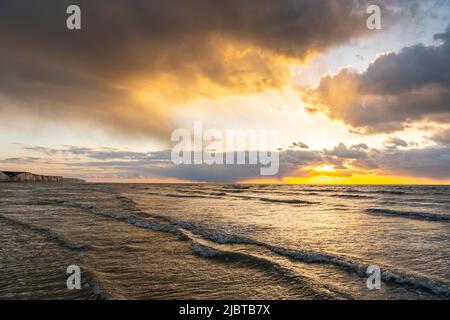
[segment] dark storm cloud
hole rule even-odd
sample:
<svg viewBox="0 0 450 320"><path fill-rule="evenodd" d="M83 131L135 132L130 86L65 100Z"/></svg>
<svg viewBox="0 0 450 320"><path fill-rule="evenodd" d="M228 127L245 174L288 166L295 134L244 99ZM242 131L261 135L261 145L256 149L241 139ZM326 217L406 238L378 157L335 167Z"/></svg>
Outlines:
<svg viewBox="0 0 450 320"><path fill-rule="evenodd" d="M14 48L31 48L35 54L46 54L70 65L87 66L97 69L100 74L108 75L114 72L126 72L152 68L183 68L183 64L190 62L207 53L210 44L208 38L213 35L227 36L291 56L300 57L311 51L319 51L346 40L355 35L362 35L365 31L365 1L345 1L341 3L327 0L309 1L305 0L285 0L281 1L263 0L231 0L227 1L211 0L126 1L108 0L84 1L59 1L33 0L25 2L4 0L2 5L1 16L2 37ZM68 5L76 3L82 8L83 28L82 32L69 32L65 27L65 11Z"/></svg>
<svg viewBox="0 0 450 320"><path fill-rule="evenodd" d="M414 121L423 120L447 124L450 120L450 28L444 33L435 35L435 39L441 43L431 46L418 45L402 49L399 53L391 53L377 58L362 75L351 69L345 69L336 75L329 75L322 78L318 88L310 92L313 96L311 110L316 111L320 110L329 114L331 118L342 120L357 129L367 132L389 132L403 129ZM338 99L339 92L347 92L346 99Z"/></svg>
<svg viewBox="0 0 450 320"><path fill-rule="evenodd" d="M397 146L405 146L404 141L397 138L392 138L392 144L383 149L376 149L370 148L355 154L351 152L352 148L348 148L342 143L330 151L324 149L323 158L329 163L334 165L336 169L341 169L346 170L344 163L346 161L351 161L353 169L347 170L350 174L353 170L363 170L364 173L371 173L371 170L377 170L377 172L390 175L415 177L422 178L430 178L439 180L450 179L450 147L446 146L440 146L410 149L398 149ZM328 158L331 154L334 158ZM391 146L395 144L395 148Z"/></svg>
<svg viewBox="0 0 450 320"><path fill-rule="evenodd" d="M176 90L192 83L197 79L204 79L231 90L247 90L245 76L257 74L251 82L251 88L278 87L282 80L274 69L274 64L263 57L258 50L278 56L287 56L302 59L312 52L319 52L367 33L365 26L367 1L301 0L207 0L125 1L111 0L67 1L31 0L27 1L1 0L0 7L0 112L4 120L14 117L24 120L66 119L81 126L94 123L107 128L134 134L166 134L172 126L167 104L151 101L150 105L142 106L132 99L135 78L153 80L162 75L168 77L167 82L174 87L164 88L172 99L188 99L177 97ZM67 5L78 4L82 11L82 31L68 31L65 26ZM228 41L255 50L236 60L226 61L224 54ZM412 8L411 2L398 0L395 3ZM393 16L387 8L383 12L387 22ZM163 95L162 90L156 86L148 90ZM195 87L185 91L196 92Z"/></svg>
<svg viewBox="0 0 450 320"><path fill-rule="evenodd" d="M362 90L369 93L386 95L389 94L396 94L407 91L411 91L425 86L434 85L446 87L450 86L450 26L445 33L435 35L434 38L438 40L442 40L443 44L436 46L431 46L417 45L405 48L397 54L393 53L382 56L369 66L367 70L362 76L361 82Z"/></svg>
<svg viewBox="0 0 450 320"><path fill-rule="evenodd" d="M378 166L387 172L395 174L402 174L412 176L428 178L432 178L440 180L450 178L450 147L431 147L433 148L414 149L379 153L372 159L377 162Z"/></svg>

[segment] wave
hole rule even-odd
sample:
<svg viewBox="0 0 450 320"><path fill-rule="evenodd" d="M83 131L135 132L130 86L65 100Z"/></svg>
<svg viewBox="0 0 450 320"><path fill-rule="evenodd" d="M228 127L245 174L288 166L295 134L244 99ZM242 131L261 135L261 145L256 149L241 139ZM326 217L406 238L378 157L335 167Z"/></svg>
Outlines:
<svg viewBox="0 0 450 320"><path fill-rule="evenodd" d="M299 250L294 250L271 245L261 242L248 239L243 239L242 243L235 238L227 239L222 235L220 243L246 244L250 244L265 248L278 255L306 263L326 264L336 266L352 272L361 277L367 277L367 268L372 264L364 263L333 255L324 253L318 253ZM450 297L450 287L432 280L409 274L389 270L386 268L382 268L381 279L386 282L388 282L415 287L424 290L429 291L439 296ZM206 251L196 253L206 257L216 257L217 251L206 250ZM208 239L213 241L215 239Z"/></svg>
<svg viewBox="0 0 450 320"><path fill-rule="evenodd" d="M220 232L220 230L207 228L200 225L185 221L175 219L171 217L161 215L149 214L153 217L173 224L180 228L187 230L198 236L218 244L231 244L254 245L258 247L266 249L278 255L306 263L316 263L333 265L355 273L359 276L363 277L367 277L366 270L371 264L358 261L347 258L326 253L315 252L303 250L295 250L273 245L246 237L234 234ZM450 287L432 280L418 276L391 270L379 266L383 271L381 275L382 280L386 282L391 282L420 288L441 296L450 297Z"/></svg>
<svg viewBox="0 0 450 320"><path fill-rule="evenodd" d="M238 196L232 195L234 193L241 193L246 192L254 194L253 198L257 198L257 194L279 194L285 196L291 196L314 195L321 195L318 193L313 193L295 192L285 191L263 190L250 190L246 189L242 190L240 189L236 190L224 189L211 189L211 191L187 190L178 190L178 192L182 193L206 195L211 196L221 197L226 196L247 198L252 198L252 196ZM232 193L231 196L229 193Z"/></svg>
<svg viewBox="0 0 450 320"><path fill-rule="evenodd" d="M218 231L209 229L184 221L180 221L167 216L155 215L153 216L173 223L178 226L191 232L195 235L200 236L207 240L220 244L232 244L253 245L267 249L276 254L282 256L295 260L307 263L316 263L333 265L353 272L362 277L367 277L366 270L372 264L355 261L350 259L329 254L300 250L294 250L272 245L252 239L232 234L225 234ZM388 270L387 268L381 268L387 270L382 272L381 276L383 281L409 285L430 291L435 294L450 297L450 287L428 279L400 272Z"/></svg>
<svg viewBox="0 0 450 320"><path fill-rule="evenodd" d="M175 194L165 194L166 197L181 198L210 198L210 197L202 195L191 195Z"/></svg>
<svg viewBox="0 0 450 320"><path fill-rule="evenodd" d="M330 188L305 188L303 189L298 189L299 191L306 192L317 192L321 193L328 192L334 192L339 190L340 189Z"/></svg>
<svg viewBox="0 0 450 320"><path fill-rule="evenodd" d="M409 193L405 191L393 190L378 190L376 191L368 191L371 193L382 194L399 195L404 195Z"/></svg>
<svg viewBox="0 0 450 320"><path fill-rule="evenodd" d="M165 225L154 224L136 217L130 216L120 216L110 212L101 211L90 205L75 203L57 201L56 203L60 205L75 207L83 209L98 215L111 218L128 223L134 226L154 231L168 232L176 235L183 240L195 241L180 229L186 230L190 232L194 235L198 236L217 244L230 244L253 245L268 250L273 253L287 258L306 263L311 263L326 264L336 266L352 272L361 277L366 277L366 270L371 264L358 261L341 256L326 253L301 250L295 250L273 245L250 238L232 233L224 232L220 230L205 227L198 223L180 220L167 216L156 214L146 213L147 216L171 224ZM379 266L383 270L381 277L383 281L388 282L411 286L429 291L440 296L450 297L450 287L432 280L418 276L397 271L393 271ZM209 256L214 257L214 252L201 252L198 248L196 254L201 254L207 257ZM130 199L130 203L134 202Z"/></svg>
<svg viewBox="0 0 450 320"><path fill-rule="evenodd" d="M214 196L225 196L228 194L224 192L221 192L209 191L197 190L175 190L179 193L183 193L199 195Z"/></svg>
<svg viewBox="0 0 450 320"><path fill-rule="evenodd" d="M390 209L370 208L366 209L366 213L373 215L386 216L391 216L408 218L420 220L435 221L450 221L450 216L426 212L399 211Z"/></svg>
<svg viewBox="0 0 450 320"><path fill-rule="evenodd" d="M166 197L183 198L200 198L207 199L216 198L216 199L226 195L226 193L199 193L191 192L194 194L165 194Z"/></svg>
<svg viewBox="0 0 450 320"><path fill-rule="evenodd" d="M26 229L44 236L49 240L67 249L84 252L89 250L91 246L79 244L72 242L46 228L36 226L32 224L19 221L3 215L0 215L0 221L6 223ZM90 299L99 300L109 300L113 299L113 296L105 290L100 280L94 272L90 270L85 266L82 267L84 281L88 284L91 292ZM41 200L38 202L42 205L57 204L61 205L63 204L68 204L62 200L52 200L49 199L45 200ZM123 201L127 200L124 196Z"/></svg>
<svg viewBox="0 0 450 320"><path fill-rule="evenodd" d="M428 201L424 199L420 200L410 199L402 199L398 200L392 199L393 200L383 201L377 201L376 204L385 207L392 207L401 206L413 208L439 208L445 210L450 210L450 206L449 203L441 202L443 201L427 200L431 202L425 202Z"/></svg>
<svg viewBox="0 0 450 320"><path fill-rule="evenodd" d="M218 198L222 196L226 196L226 193L207 193L193 194L196 192L183 192L189 194L183 194L167 193L169 194L150 192L145 193L148 195L162 196L176 198L202 198L207 199L214 198Z"/></svg>
<svg viewBox="0 0 450 320"><path fill-rule="evenodd" d="M204 229L198 226L193 227L190 223L183 222L167 217L159 216L164 219L176 223L177 225L190 231L194 234L219 244L234 244L253 245L267 249L276 254L282 256L306 263L317 263L333 265L353 272L362 277L367 277L366 270L372 264L355 261L347 258L324 253L320 253L300 250L294 250L272 245L248 238L235 235L229 235L221 233L216 230L212 230ZM404 284L416 287L430 291L435 294L450 297L450 287L425 278L404 273L389 270L384 267L385 271L381 273L382 280L399 284Z"/></svg>
<svg viewBox="0 0 450 320"><path fill-rule="evenodd" d="M223 260L229 262L229 261L247 264L253 267L258 267L266 271L272 272L281 275L282 277L291 281L297 282L304 286L306 285L311 290L320 295L320 299L336 299L340 298L353 299L354 297L346 293L340 292L333 288L321 284L321 287L314 286L307 277L295 273L291 270L267 258L252 255L252 254L241 252L237 252L214 248L197 243L195 243L192 248L193 252L199 256L205 258L211 258Z"/></svg>
<svg viewBox="0 0 450 320"><path fill-rule="evenodd" d="M357 261L343 257L325 253L302 250L295 250L273 245L240 235L233 232L228 232L215 226L214 228L208 228L197 222L179 220L165 215L155 214L145 212L145 215L161 221L166 222L175 227L175 231L169 231L176 234L184 240L195 241L186 235L182 230L187 230L193 234L218 244L230 244L253 245L266 249L280 256L307 263L316 263L327 264L342 268L353 272L359 276L366 277L366 271L370 264ZM383 281L416 287L426 290L441 296L450 297L450 289L448 286L426 278L397 271L389 270L389 268L381 268L385 270L381 275ZM125 197L120 198L135 210L141 211L132 199ZM259 200L261 198L253 197L245 197ZM267 198L270 200L283 200ZM158 230L162 231L168 232L164 230Z"/></svg>
<svg viewBox="0 0 450 320"><path fill-rule="evenodd" d="M114 220L124 222L128 224L136 227L153 231L171 233L178 236L180 239L185 240L184 236L178 229L171 225L166 225L154 223L144 220L132 215L119 215L115 213L108 211L101 210L96 207L92 205L62 200L48 200L44 201L41 201L41 204L54 205L60 205L66 207L77 208L99 216L110 218Z"/></svg>
<svg viewBox="0 0 450 320"><path fill-rule="evenodd" d="M0 214L0 221L32 231L40 234L44 236L49 240L71 250L86 250L87 246L71 242L59 235L45 228L39 227L32 224L27 223L10 218Z"/></svg>
<svg viewBox="0 0 450 320"><path fill-rule="evenodd" d="M293 204L306 204L310 205L314 204L318 204L318 202L296 199L278 199L262 197L252 196L244 196L230 195L230 197L235 198L249 200L258 200L264 202L276 203ZM198 194L172 194L174 193L167 194L147 193L147 194L163 196L177 198L204 198L208 199L215 198L222 198L223 196L227 196L227 194L222 192L218 192L216 193L206 193L206 195Z"/></svg>
<svg viewBox="0 0 450 320"><path fill-rule="evenodd" d="M320 196L333 197L347 199L375 199L377 194L402 195L411 194L407 192L399 190L366 190L329 188L319 189L311 188L301 189L294 191L264 190L253 190L246 187L242 188L227 188L223 187L219 189L203 190L178 190L179 193L168 193L168 194L153 192L148 192L149 195L162 196L180 198L218 198L227 196L244 199L258 199L258 194L262 195L269 194L288 196ZM263 197L261 201L270 202L274 202L298 204L312 204L315 202L298 200L266 200L268 197ZM243 196L236 195L242 193L254 194L248 196L242 195Z"/></svg>
<svg viewBox="0 0 450 320"><path fill-rule="evenodd" d="M259 198L260 201L265 202L277 203L294 204L317 204L317 202L313 202L304 200L292 199L281 199L263 198Z"/></svg>
<svg viewBox="0 0 450 320"><path fill-rule="evenodd" d="M300 190L298 191L284 191L257 189L253 189L255 190L247 190L246 192L254 194L279 194L285 196L293 196L312 195L320 195L320 193L314 192L304 192ZM230 192L229 190L219 189L210 189L213 190L220 190L228 192ZM236 194L237 193L241 193L245 191L240 190L237 190ZM225 195L227 195L226 192Z"/></svg>
<svg viewBox="0 0 450 320"><path fill-rule="evenodd" d="M318 202L314 202L305 200L295 199L283 199L269 198L253 196L232 196L232 197L240 199L249 200L255 200L263 202L277 203L294 204L308 204L310 205L314 204L318 204Z"/></svg>
<svg viewBox="0 0 450 320"><path fill-rule="evenodd" d="M434 205L435 204L450 204L450 199L446 199L426 198L408 198L410 199L406 199L410 202L417 202L419 203L428 201L429 202Z"/></svg>
<svg viewBox="0 0 450 320"><path fill-rule="evenodd" d="M252 191L244 190L239 190L225 189L220 190L228 193L243 193L250 192Z"/></svg>
<svg viewBox="0 0 450 320"><path fill-rule="evenodd" d="M237 189L246 190L250 189L254 187L254 185L224 185L223 188L226 189Z"/></svg>
<svg viewBox="0 0 450 320"><path fill-rule="evenodd" d="M375 197L371 196L358 194L331 194L327 196L340 198L353 199L372 199Z"/></svg>
<svg viewBox="0 0 450 320"><path fill-rule="evenodd" d="M91 299L96 300L112 300L114 299L113 295L108 292L104 287L102 284L100 279L94 271L92 271L85 266L84 265L82 269L84 277L89 285L90 289L91 289L92 293Z"/></svg>

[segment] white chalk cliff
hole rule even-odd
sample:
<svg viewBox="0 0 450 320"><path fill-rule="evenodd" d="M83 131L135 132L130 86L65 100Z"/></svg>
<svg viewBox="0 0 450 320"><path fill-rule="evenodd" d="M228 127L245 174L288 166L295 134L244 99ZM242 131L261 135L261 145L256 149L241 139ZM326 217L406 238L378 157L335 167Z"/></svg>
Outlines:
<svg viewBox="0 0 450 320"><path fill-rule="evenodd" d="M86 181L80 179L66 178L59 176L49 176L33 174L28 172L20 172L4 171L0 171L0 182L54 182L77 183L81 183Z"/></svg>

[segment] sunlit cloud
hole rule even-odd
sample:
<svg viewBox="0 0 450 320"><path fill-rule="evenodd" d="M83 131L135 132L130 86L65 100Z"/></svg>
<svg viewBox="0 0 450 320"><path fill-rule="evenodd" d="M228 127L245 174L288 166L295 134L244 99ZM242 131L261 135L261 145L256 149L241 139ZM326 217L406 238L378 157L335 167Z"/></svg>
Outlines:
<svg viewBox="0 0 450 320"><path fill-rule="evenodd" d="M369 1L252 0L211 2L203 0L183 1L79 1L83 14L83 29L77 33L66 32L61 14L71 1L31 1L38 11L24 10L25 3L7 0L2 2L0 14L0 35L6 44L0 50L0 142L5 145L0 154L1 169L36 171L40 173L82 177L90 181L187 181L214 182L345 183L444 182L448 180L449 111L450 37L441 25L427 44L406 45L396 53L368 39L385 39L393 26L402 25L420 12L420 2L407 0L378 1L383 13L383 30L371 31L366 28L366 9ZM170 134L175 128L191 129L194 121L203 121L206 126L221 129L279 129L281 136L281 164L279 174L272 179L262 179L256 166L174 166L169 158ZM373 60L351 50L355 40L362 46L370 44ZM339 61L344 51L346 64Z"/></svg>
<svg viewBox="0 0 450 320"><path fill-rule="evenodd" d="M372 64L362 74L351 67L346 67L336 74L326 74L315 89L307 88L302 92L310 112L323 112L333 119L340 120L347 124L355 131L363 133L376 133L400 131L412 126L414 122L426 122L448 124L450 111L450 29L442 33L435 34L434 39L441 41L437 44L428 46L420 44L404 48L398 53L380 54Z"/></svg>
<svg viewBox="0 0 450 320"><path fill-rule="evenodd" d="M276 176L267 178L260 177L260 165L174 165L170 159L170 151L148 152L136 152L111 148L98 149L72 146L66 146L55 149L23 144L22 148L28 152L28 156L20 158L8 158L0 159L0 163L5 169L12 170L25 166L43 173L51 172L71 176L78 176L91 181L97 181L172 182L189 181L193 182L264 183L305 183L338 184L444 184L450 183L450 147L438 147L419 149L394 150L390 148L382 149L375 149L364 146L357 146L367 155L355 157L352 153L340 153L332 154L327 150L318 151L310 150L286 150L280 152L280 170ZM356 147L349 148L342 144L332 150L355 150Z"/></svg>

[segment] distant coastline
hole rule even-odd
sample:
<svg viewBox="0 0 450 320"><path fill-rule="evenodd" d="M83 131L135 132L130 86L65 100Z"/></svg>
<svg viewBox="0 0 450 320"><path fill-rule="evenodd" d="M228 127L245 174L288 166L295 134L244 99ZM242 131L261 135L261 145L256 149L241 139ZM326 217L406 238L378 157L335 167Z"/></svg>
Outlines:
<svg viewBox="0 0 450 320"><path fill-rule="evenodd" d="M66 178L61 176L50 176L34 174L29 172L4 171L3 171L0 171L0 183L14 182L35 183L44 183L48 182L59 183L85 183L85 181L81 179L70 178Z"/></svg>

